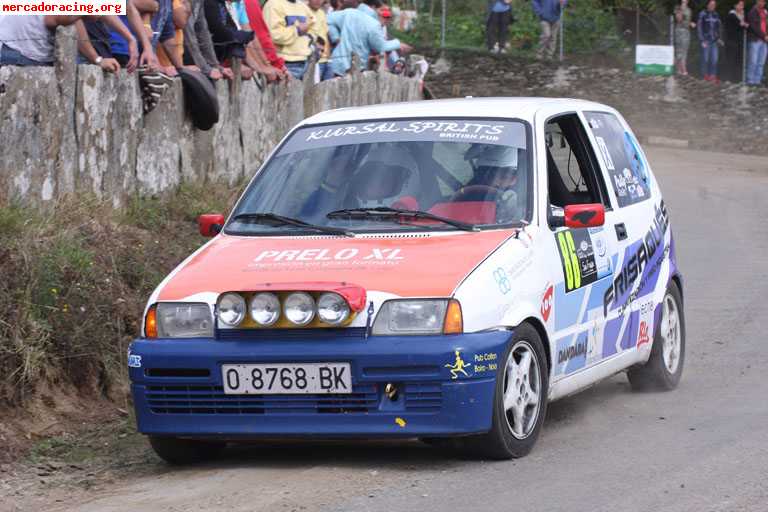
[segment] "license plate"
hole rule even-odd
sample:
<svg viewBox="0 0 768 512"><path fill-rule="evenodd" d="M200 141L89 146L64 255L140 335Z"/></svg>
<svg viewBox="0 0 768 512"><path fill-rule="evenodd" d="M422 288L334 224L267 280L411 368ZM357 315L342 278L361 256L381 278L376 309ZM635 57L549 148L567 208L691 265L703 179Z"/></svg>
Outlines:
<svg viewBox="0 0 768 512"><path fill-rule="evenodd" d="M304 364L234 364L222 365L222 376L225 394L348 394L352 392L350 363L306 363Z"/></svg>

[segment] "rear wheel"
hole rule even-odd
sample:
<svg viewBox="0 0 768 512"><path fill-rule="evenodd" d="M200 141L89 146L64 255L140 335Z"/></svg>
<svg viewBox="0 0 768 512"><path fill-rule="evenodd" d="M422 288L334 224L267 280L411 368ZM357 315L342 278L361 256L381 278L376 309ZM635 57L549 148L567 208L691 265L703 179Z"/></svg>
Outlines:
<svg viewBox="0 0 768 512"><path fill-rule="evenodd" d="M214 458L225 448L225 443L185 439L173 437L167 437L149 436L149 442L156 454L166 462L173 465L187 465L206 461Z"/></svg>
<svg viewBox="0 0 768 512"><path fill-rule="evenodd" d="M493 407L492 428L488 433L461 439L464 449L472 454L493 459L507 459L525 456L531 451L539 435L546 414L548 390L548 369L545 352L541 338L535 328L528 324L522 324L515 330L503 359L504 363L498 372Z"/></svg>
<svg viewBox="0 0 768 512"><path fill-rule="evenodd" d="M685 354L685 325L682 298L677 284L671 280L661 305L661 318L655 331L653 345L649 359L645 364L630 368L627 373L631 385L634 390L671 390L677 387L681 378Z"/></svg>

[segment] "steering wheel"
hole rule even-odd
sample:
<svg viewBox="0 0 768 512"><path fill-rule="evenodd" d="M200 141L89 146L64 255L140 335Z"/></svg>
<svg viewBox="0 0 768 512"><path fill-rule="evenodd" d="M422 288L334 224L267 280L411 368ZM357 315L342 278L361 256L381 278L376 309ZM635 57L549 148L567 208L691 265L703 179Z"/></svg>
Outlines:
<svg viewBox="0 0 768 512"><path fill-rule="evenodd" d="M460 188L451 198L450 202L471 201L493 201L500 192L498 188L493 187L486 185L472 185Z"/></svg>

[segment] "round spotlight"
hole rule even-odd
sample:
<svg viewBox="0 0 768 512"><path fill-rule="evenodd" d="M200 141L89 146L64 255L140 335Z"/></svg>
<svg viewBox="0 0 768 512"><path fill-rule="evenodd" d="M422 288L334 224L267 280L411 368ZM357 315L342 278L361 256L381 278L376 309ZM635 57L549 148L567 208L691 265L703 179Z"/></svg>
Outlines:
<svg viewBox="0 0 768 512"><path fill-rule="evenodd" d="M246 304L244 298L240 295L236 293L226 293L219 299L218 308L218 319L224 324L230 327L236 327L241 324L245 317L246 311Z"/></svg>
<svg viewBox="0 0 768 512"><path fill-rule="evenodd" d="M283 306L283 312L288 320L292 323L298 326L303 326L309 324L313 319L315 315L315 302L310 294L303 292L296 292L289 295L285 300Z"/></svg>
<svg viewBox="0 0 768 512"><path fill-rule="evenodd" d="M252 319L261 326L270 326L276 323L280 316L281 308L278 297L272 293L257 293L252 299L250 303L250 314Z"/></svg>
<svg viewBox="0 0 768 512"><path fill-rule="evenodd" d="M324 322L333 325L339 325L346 321L350 314L350 309L346 300L337 293L323 293L320 297L317 303L317 310L319 318Z"/></svg>

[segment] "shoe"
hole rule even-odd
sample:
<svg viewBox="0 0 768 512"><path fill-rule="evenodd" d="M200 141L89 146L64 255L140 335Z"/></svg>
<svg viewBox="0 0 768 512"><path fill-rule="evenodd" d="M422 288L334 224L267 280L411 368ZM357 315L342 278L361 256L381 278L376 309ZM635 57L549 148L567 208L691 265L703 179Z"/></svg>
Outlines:
<svg viewBox="0 0 768 512"><path fill-rule="evenodd" d="M711 82L716 85L719 85L720 83L720 82L719 78L715 75L711 75Z"/></svg>

